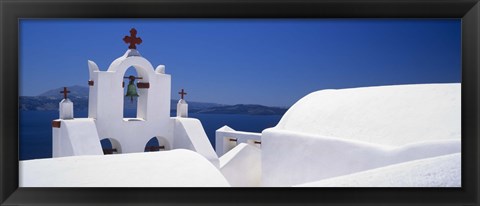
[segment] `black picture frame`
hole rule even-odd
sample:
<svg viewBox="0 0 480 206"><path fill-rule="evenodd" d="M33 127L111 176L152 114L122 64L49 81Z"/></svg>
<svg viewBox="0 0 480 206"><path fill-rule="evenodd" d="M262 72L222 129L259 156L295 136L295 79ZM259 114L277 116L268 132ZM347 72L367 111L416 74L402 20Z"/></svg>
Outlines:
<svg viewBox="0 0 480 206"><path fill-rule="evenodd" d="M262 0L162 0L150 1L66 0L68 1L46 0L31 1L27 0L0 0L1 25L0 90L0 203L6 205L25 205L35 204L42 205L65 204L80 205L135 205L139 204L154 205L193 205L197 204L210 205L336 205L479 205L479 183L480 147L478 123L479 107L480 7L478 0L305 0L298 1ZM19 19L24 18L166 18L176 18L462 18L462 24L462 147L462 188L18 188L18 182L18 76L18 59Z"/></svg>

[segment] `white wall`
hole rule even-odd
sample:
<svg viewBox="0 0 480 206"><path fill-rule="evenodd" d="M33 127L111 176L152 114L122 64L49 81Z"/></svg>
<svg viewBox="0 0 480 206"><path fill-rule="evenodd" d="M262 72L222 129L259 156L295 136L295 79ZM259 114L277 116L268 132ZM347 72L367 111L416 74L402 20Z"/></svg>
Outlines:
<svg viewBox="0 0 480 206"><path fill-rule="evenodd" d="M53 158L57 157L72 156L74 155L72 145L70 138L68 138L66 130L64 129L52 127L52 156ZM58 119L54 121L61 121ZM67 136L66 138L64 137Z"/></svg>
<svg viewBox="0 0 480 206"><path fill-rule="evenodd" d="M261 148L261 133L246 132L240 131L236 131L226 125L216 130L215 136L216 146L215 151L219 157L223 155L232 149L236 146L242 143L248 144L258 148ZM260 142L259 144L254 142ZM234 140L236 141L231 141L231 139Z"/></svg>
<svg viewBox="0 0 480 206"><path fill-rule="evenodd" d="M406 161L460 152L461 132L461 89L460 84L422 84L420 85L403 85L317 91L306 96L293 105L286 113L276 127L262 131L262 186L287 186L344 175Z"/></svg>
<svg viewBox="0 0 480 206"><path fill-rule="evenodd" d="M260 186L261 180L261 152L258 147L243 143L241 143L233 149L229 151L224 155L220 159L220 170L225 177L232 187L256 187Z"/></svg>
<svg viewBox="0 0 480 206"><path fill-rule="evenodd" d="M53 147L52 156L55 157L71 156L88 155L103 155L103 153L97 132L95 124L93 119L89 118L76 118L78 119L64 120L56 120L60 122L60 128L53 128Z"/></svg>
<svg viewBox="0 0 480 206"><path fill-rule="evenodd" d="M88 109L88 117L91 118L96 118L97 110L97 92L98 88L93 86L89 86L89 90ZM98 66L95 62L88 60L87 63L88 63L89 73L89 81L94 81L94 84L98 84L98 75L96 74L99 70Z"/></svg>
<svg viewBox="0 0 480 206"><path fill-rule="evenodd" d="M198 119L188 118L175 117L171 119L175 123L174 136L174 141L173 148L181 148L191 150L196 152L208 159L211 163L217 167L219 167L219 162L218 157L209 141L201 123Z"/></svg>
<svg viewBox="0 0 480 206"><path fill-rule="evenodd" d="M353 173L397 163L418 159L431 157L459 152L461 151L460 140L445 140L421 142L399 147L394 147L375 144L332 137L319 136L304 134L288 131L284 131L272 129L263 130L262 137L262 186L289 186Z"/></svg>
<svg viewBox="0 0 480 206"><path fill-rule="evenodd" d="M455 153L453 154L447 155L411 161L380 168L347 175L299 185L296 186L301 187L461 187L461 153Z"/></svg>

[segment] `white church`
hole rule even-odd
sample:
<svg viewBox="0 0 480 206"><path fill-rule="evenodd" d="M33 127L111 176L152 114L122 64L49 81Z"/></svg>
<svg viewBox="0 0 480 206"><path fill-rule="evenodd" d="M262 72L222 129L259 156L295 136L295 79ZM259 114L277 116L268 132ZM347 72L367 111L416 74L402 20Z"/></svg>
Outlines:
<svg viewBox="0 0 480 206"><path fill-rule="evenodd" d="M130 48L121 56L113 61L104 72L92 61L88 61L89 87L88 118L76 118L73 111L75 103L68 99L68 89L64 88L64 98L59 104L59 119L52 121L53 158L19 161L19 187L26 187L461 187L461 83L399 85L316 91L298 100L285 114L276 126L257 133L234 130L226 125L216 131L216 149L211 145L201 123L198 119L188 117L188 104L182 96L177 105L176 117L170 117L171 78L163 65L153 66L135 47L143 41L136 36L137 31L133 28L124 39ZM123 109L125 72L130 67L135 68L139 77L128 77L136 86L138 93L137 117L124 119ZM145 152L147 142L153 138L158 140L159 145L154 152ZM107 138L112 144L111 154L105 154L100 142Z"/></svg>

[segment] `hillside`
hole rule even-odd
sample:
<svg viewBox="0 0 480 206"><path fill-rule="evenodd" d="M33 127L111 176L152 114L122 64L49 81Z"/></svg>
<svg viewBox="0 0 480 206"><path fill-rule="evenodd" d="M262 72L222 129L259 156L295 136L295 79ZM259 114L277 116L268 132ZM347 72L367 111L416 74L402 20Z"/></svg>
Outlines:
<svg viewBox="0 0 480 206"><path fill-rule="evenodd" d="M77 85L73 86L67 87L70 92L68 95L74 97L88 97L89 89L88 87L80 86ZM63 90L63 87L59 87L61 88L57 88L49 90L38 95L38 96L53 97L60 97L63 95L59 92Z"/></svg>
<svg viewBox="0 0 480 206"><path fill-rule="evenodd" d="M43 111L58 110L58 103L64 98L58 95L57 97L51 96L19 96L19 109L25 111ZM213 107L217 107L222 106L222 104L212 103L196 102L189 102L189 111L193 113L197 112L201 110ZM75 110L88 110L88 97L82 97L69 95L69 99L73 101L75 106ZM126 109L136 109L136 100L132 104L129 99L130 98L125 98L124 104ZM176 110L176 107L178 100L171 100L171 110Z"/></svg>
<svg viewBox="0 0 480 206"><path fill-rule="evenodd" d="M220 114L240 114L263 115L280 115L285 113L287 109L281 108L258 105L245 105L241 104L235 105L226 105L215 103L188 101L189 113ZM19 96L19 109L23 111L53 111L58 110L58 104L64 96L60 92L64 87L52 89L42 93L37 96ZM71 86L67 88L70 92L67 96L74 102L75 110L88 110L88 87L78 86ZM125 98L124 105L125 109L136 109L136 100L132 104L128 98ZM178 100L171 100L171 112L175 111Z"/></svg>

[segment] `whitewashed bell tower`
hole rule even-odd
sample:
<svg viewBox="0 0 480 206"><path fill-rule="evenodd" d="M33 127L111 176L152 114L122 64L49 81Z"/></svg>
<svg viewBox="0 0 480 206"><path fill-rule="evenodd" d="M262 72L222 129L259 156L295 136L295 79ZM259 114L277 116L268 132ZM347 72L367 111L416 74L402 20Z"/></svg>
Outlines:
<svg viewBox="0 0 480 206"><path fill-rule="evenodd" d="M94 118L100 139L107 138L111 139L114 145L116 141L120 143L119 148L116 148L118 153L140 152L144 151L146 143L153 137L157 137L160 143L166 149L171 148L173 140L172 130L170 125L170 103L171 79L170 75L166 74L164 65L161 65L154 69L151 63L146 59L142 57L136 49L136 45L142 42L141 38L136 37L136 29L131 29L131 35L124 38L124 41L130 45L124 55L114 60L106 71L100 71L97 65L92 61L88 61L90 78L89 83L89 105L88 118ZM137 85L139 98L138 96L137 118L124 118L123 110L124 100L124 77L126 70L131 67L135 68L139 78Z"/></svg>
<svg viewBox="0 0 480 206"><path fill-rule="evenodd" d="M61 103L60 111L64 118L57 119L52 122L53 144L52 151L53 157L88 155L97 155L110 154L101 148L100 140L109 139L112 144L112 153L128 153L152 151L151 147L146 144L153 138L157 139L159 145L153 151L179 149L186 149L194 151L202 155L218 167L219 163L218 157L210 143L201 123L198 119L188 118L188 106L183 97L186 93L182 90L182 98L177 106L177 117L170 117L171 76L165 73L165 65L159 65L155 69L149 61L141 56L135 46L143 41L136 36L136 30L132 29L129 36L125 36L124 41L129 44L128 50L120 57L114 60L106 71L101 71L95 62L88 60L89 76L89 87L88 118L73 118L73 103L70 108L68 102ZM136 86L129 85L138 89L134 96L138 93L137 116L133 118L124 118L124 76L128 68L134 68L139 77L128 77L133 85L137 81Z"/></svg>

